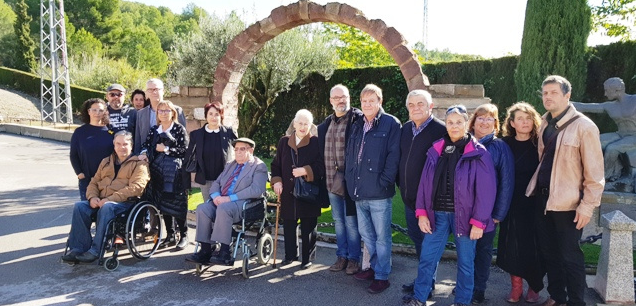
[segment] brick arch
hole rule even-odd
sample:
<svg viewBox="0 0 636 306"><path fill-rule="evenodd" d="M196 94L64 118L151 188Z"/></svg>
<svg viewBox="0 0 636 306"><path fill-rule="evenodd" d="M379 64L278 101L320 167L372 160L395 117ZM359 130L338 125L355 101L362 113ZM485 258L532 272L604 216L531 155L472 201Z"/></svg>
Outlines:
<svg viewBox="0 0 636 306"><path fill-rule="evenodd" d="M281 6L272 10L271 15L253 24L233 39L228 46L225 54L218 64L214 76L213 92L211 97L211 101L221 101L225 106L225 124L237 127L238 99L238 92L240 83L248 64L265 43L285 31L301 25L318 22L334 22L355 27L367 33L384 46L399 67L406 81L409 90L420 89L425 89L430 85L427 76L423 74L421 67L414 52L407 46L404 38L394 27L389 27L381 20L377 19L371 20L367 19L361 11L349 5L340 3L329 3L323 6L306 0L302 0L285 6Z"/></svg>

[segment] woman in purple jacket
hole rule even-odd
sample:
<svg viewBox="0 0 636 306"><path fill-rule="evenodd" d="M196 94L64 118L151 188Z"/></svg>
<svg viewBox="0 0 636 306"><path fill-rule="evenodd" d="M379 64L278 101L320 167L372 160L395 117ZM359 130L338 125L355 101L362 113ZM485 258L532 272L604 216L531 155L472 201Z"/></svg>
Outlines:
<svg viewBox="0 0 636 306"><path fill-rule="evenodd" d="M424 305L431 289L434 273L443 252L449 233L453 233L457 251L458 261L457 283L454 305L470 305L474 284L474 263L476 240L481 238L491 216L496 194L496 176L491 157L484 147L472 136L468 133L468 117L466 109L462 104L448 108L445 121L448 134L434 143L427 153L427 160L422 173L416 201L416 214L420 229L425 233L414 291L415 295L404 300L406 305Z"/></svg>

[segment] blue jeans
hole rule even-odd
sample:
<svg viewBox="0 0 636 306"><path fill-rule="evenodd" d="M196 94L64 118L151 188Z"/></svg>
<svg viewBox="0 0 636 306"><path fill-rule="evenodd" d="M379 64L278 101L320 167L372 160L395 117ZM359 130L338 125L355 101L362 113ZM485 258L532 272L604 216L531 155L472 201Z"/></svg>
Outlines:
<svg viewBox="0 0 636 306"><path fill-rule="evenodd" d="M86 178L84 179L78 180L78 187L81 201L86 201L87 199L86 197L87 187L90 182L90 179Z"/></svg>
<svg viewBox="0 0 636 306"><path fill-rule="evenodd" d="M476 291L485 292L490 272L490 268L493 256L493 244L496 232L496 226L495 230L483 234L482 238L478 239L476 243L476 247L474 265L474 290Z"/></svg>
<svg viewBox="0 0 636 306"><path fill-rule="evenodd" d="M99 256L102 246L102 242L107 229L107 223L118 215L128 210L131 204L127 203L107 202L100 208L91 208L88 201L75 202L72 218L71 230L69 236L69 251L81 254L88 251L94 255ZM92 221L90 216L97 213L95 237L92 240L90 230Z"/></svg>
<svg viewBox="0 0 636 306"><path fill-rule="evenodd" d="M345 197L334 194L330 192L328 193L331 206L332 215L335 225L336 239L337 247L336 256L341 257L360 262L361 252L361 238L358 229L358 220L356 215L346 216L346 206Z"/></svg>
<svg viewBox="0 0 636 306"><path fill-rule="evenodd" d="M358 227L361 237L365 244L370 256L370 264L375 273L375 280L387 280L391 270L391 262L392 234L391 228L392 206L392 198L376 200L364 200L356 201L357 214L358 220Z"/></svg>
<svg viewBox="0 0 636 306"><path fill-rule="evenodd" d="M431 290L433 277L438 263L443 253L448 236L451 232L454 234L457 251L457 282L454 303L470 304L472 299L474 283L474 261L476 240L470 240L469 236L457 236L455 225L455 213L447 212L439 212L435 211L435 229L432 234L425 234L422 246L422 251L418 268L418 274L414 285L415 297L420 301L425 302Z"/></svg>

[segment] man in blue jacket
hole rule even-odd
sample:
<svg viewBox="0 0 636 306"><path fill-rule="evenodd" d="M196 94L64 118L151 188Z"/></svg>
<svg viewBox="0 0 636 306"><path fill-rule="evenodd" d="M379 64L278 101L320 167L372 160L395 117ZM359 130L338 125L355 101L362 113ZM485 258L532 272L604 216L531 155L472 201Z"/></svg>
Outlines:
<svg viewBox="0 0 636 306"><path fill-rule="evenodd" d="M390 286L388 279L391 269L391 257L392 237L391 233L392 199L395 193L395 182L398 171L400 155L400 132L401 124L397 118L384 112L381 106L382 102L382 90L374 84L367 84L360 94L361 108L364 116L354 122L346 149L345 176L347 191L356 204L359 232L369 252L371 268L355 274L355 278L361 280L374 280L368 288L369 293L380 293Z"/></svg>

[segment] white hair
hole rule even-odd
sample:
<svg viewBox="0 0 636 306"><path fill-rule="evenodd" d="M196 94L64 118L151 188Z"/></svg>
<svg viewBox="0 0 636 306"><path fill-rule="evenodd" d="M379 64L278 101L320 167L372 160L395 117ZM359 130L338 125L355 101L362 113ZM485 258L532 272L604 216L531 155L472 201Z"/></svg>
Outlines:
<svg viewBox="0 0 636 306"><path fill-rule="evenodd" d="M153 83L158 86L156 87L163 88L164 88L164 82L157 78L153 78L149 80L148 80L146 84L151 83Z"/></svg>
<svg viewBox="0 0 636 306"><path fill-rule="evenodd" d="M311 125L313 122L313 116L311 112L309 110L305 109L301 109L299 110L298 110L294 118L294 122L302 118L307 119Z"/></svg>
<svg viewBox="0 0 636 306"><path fill-rule="evenodd" d="M408 102L410 98L418 96L423 96L426 101L429 108L432 102L432 97L430 93L428 91L420 89L416 89L416 90L411 91L407 96L405 105L408 107Z"/></svg>
<svg viewBox="0 0 636 306"><path fill-rule="evenodd" d="M341 89L343 91L344 95L349 96L349 91L347 87L341 84L336 84L338 85L333 86L330 91L330 95L332 94L335 89Z"/></svg>

